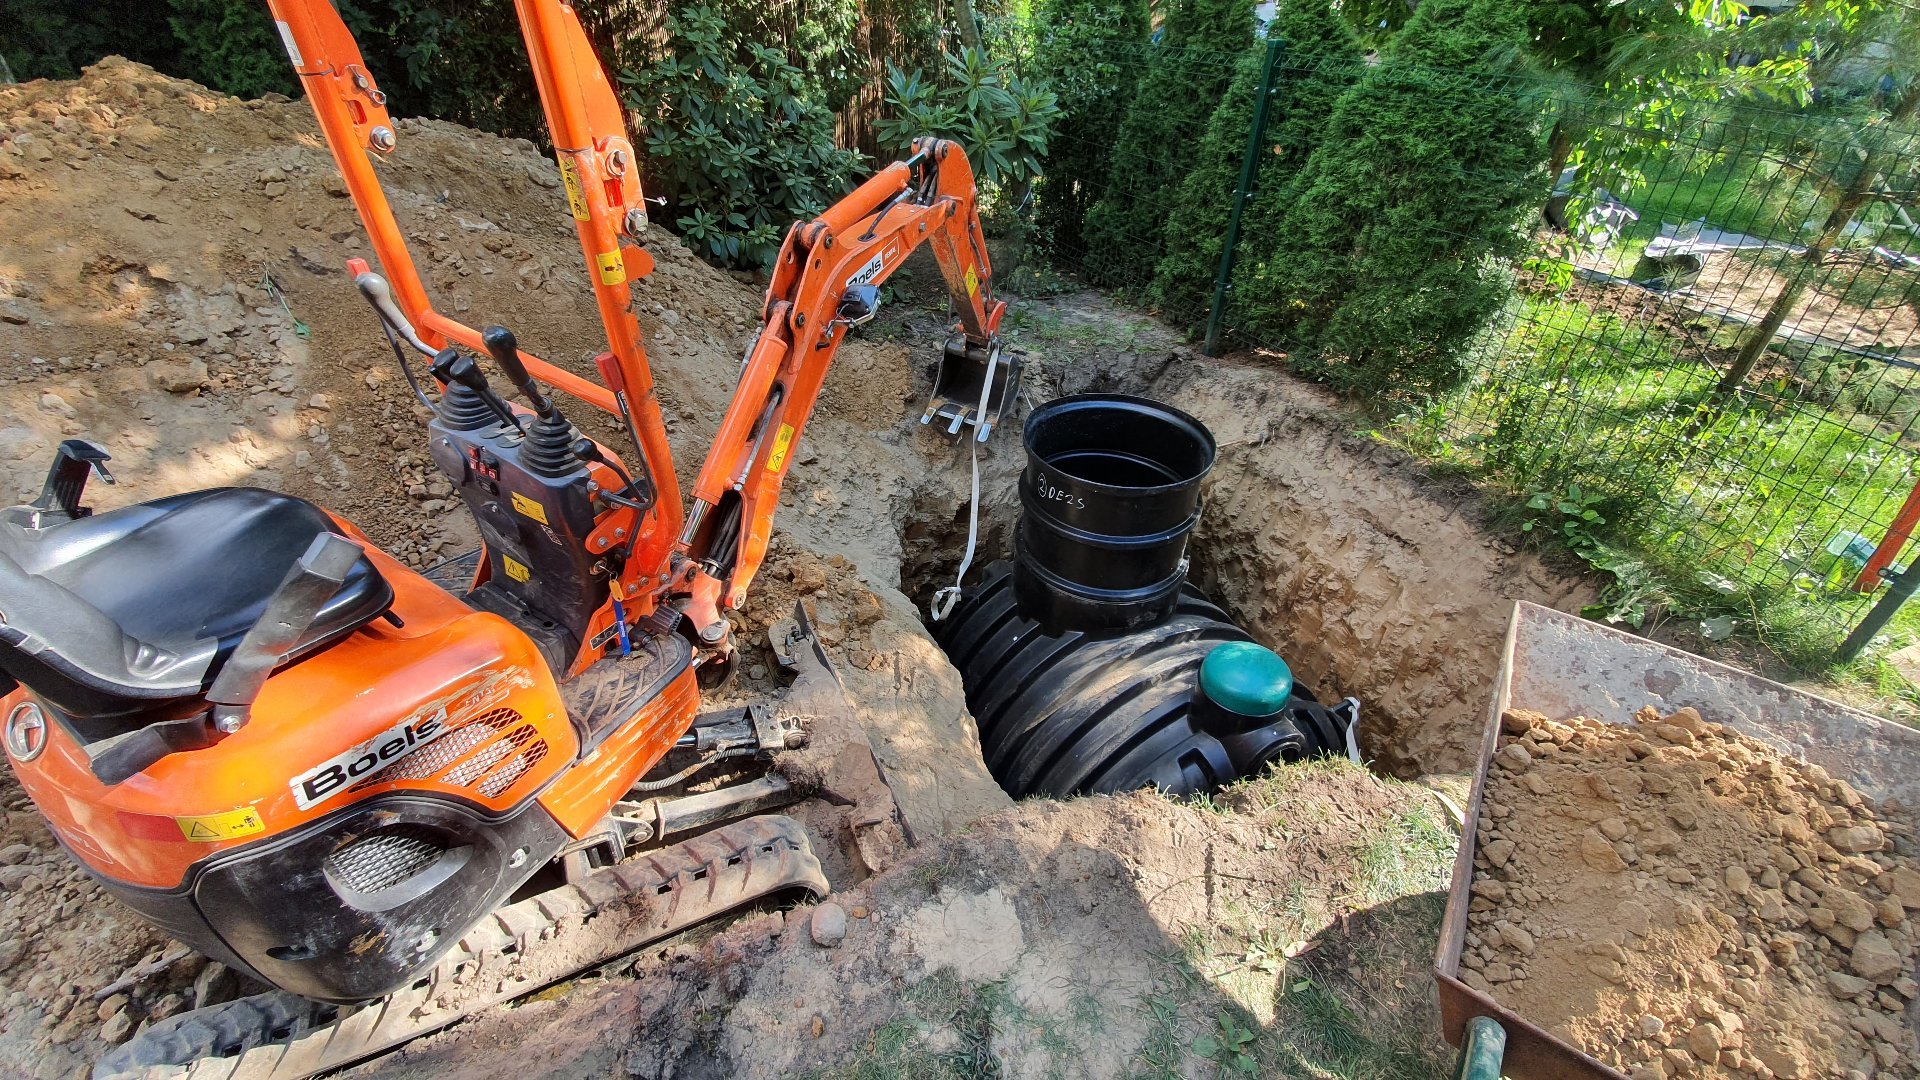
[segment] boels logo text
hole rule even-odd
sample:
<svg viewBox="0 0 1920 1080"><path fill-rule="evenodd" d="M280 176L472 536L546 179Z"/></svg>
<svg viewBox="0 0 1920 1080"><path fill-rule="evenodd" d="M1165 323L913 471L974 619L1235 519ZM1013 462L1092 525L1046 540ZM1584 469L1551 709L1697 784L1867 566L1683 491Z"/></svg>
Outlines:
<svg viewBox="0 0 1920 1080"><path fill-rule="evenodd" d="M409 718L302 774L292 779L290 786L298 807L304 811L324 802L347 786L409 756L433 742L448 730L446 708L441 708L429 716Z"/></svg>

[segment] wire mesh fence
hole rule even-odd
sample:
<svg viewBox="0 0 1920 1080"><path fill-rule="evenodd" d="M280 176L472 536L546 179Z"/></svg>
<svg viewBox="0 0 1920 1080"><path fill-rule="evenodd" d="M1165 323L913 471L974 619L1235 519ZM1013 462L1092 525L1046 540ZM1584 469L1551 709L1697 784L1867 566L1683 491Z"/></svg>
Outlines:
<svg viewBox="0 0 1920 1080"><path fill-rule="evenodd" d="M1530 201L1510 210L1512 243L1487 243L1454 214L1432 213L1453 187L1472 199L1480 161L1464 153L1454 176L1402 191L1392 138L1293 121L1366 78L1378 63L1278 54L1267 79L1248 77L1261 49L1246 56L1117 44L1107 59L1124 76L1165 79L1170 65L1201 102L1150 146L1125 146L1126 133L1064 131L1055 152L1129 154L1079 196L1091 208L1078 228L1043 228L1037 244L1059 264L1206 337L1211 321L1222 351L1251 351L1338 387L1375 412L1387 437L1505 492L1517 526L1553 532L1614 577L1597 614L1637 625L1651 612L1697 617L1709 638L1744 628L1796 662L1821 664L1887 588L1862 571L1920 477L1920 130L1835 100L1792 109L1754 102L1725 102L1664 111L1569 99L1563 89L1520 78L1428 69L1372 75L1369 85L1423 96L1443 110L1485 114L1488 102L1526 115L1537 140ZM1467 278L1414 274L1354 315L1363 288L1334 268L1326 285L1300 281L1274 231L1304 226L1285 204L1334 174L1306 163L1324 147L1293 145L1309 125L1346 139L1345 156L1379 151L1373 192L1345 201L1344 260L1399 242L1473 263ZM1500 296L1443 362L1411 377L1401 359L1340 346L1359 337L1303 332L1316 303L1328 307L1322 327L1363 317L1418 342L1453 306L1425 291L1465 280ZM1605 174L1551 161L1583 146L1612 147ZM1920 637L1920 610L1894 621L1894 644ZM1263 131L1250 131L1256 94L1272 106ZM1242 219L1233 259L1220 260L1233 217ZM1133 208L1120 219L1101 218L1100 200Z"/></svg>

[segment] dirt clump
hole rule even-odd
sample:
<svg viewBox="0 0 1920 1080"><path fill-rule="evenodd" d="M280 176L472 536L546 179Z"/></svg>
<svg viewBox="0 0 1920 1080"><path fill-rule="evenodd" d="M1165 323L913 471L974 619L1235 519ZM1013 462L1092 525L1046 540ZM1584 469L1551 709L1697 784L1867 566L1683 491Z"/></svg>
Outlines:
<svg viewBox="0 0 1920 1080"><path fill-rule="evenodd" d="M1911 1019L1920 988L1912 977L1920 887L1912 827L1896 806L1880 806L1822 770L1711 721L1689 706L1666 716L1645 707L1625 726L1579 716L1561 723L1524 710L1509 710L1484 792L1462 979L1636 1080L1680 1077L1920 1077Z"/></svg>
<svg viewBox="0 0 1920 1080"><path fill-rule="evenodd" d="M966 710L960 677L925 631L913 606L896 590L866 577L860 567L841 554L819 555L777 532L745 606L732 615L740 655L732 681L707 696L709 707L767 699L779 692L780 671L766 636L770 627L792 617L796 604L803 604L901 810L908 837L938 837L1012 804L985 768L976 728Z"/></svg>

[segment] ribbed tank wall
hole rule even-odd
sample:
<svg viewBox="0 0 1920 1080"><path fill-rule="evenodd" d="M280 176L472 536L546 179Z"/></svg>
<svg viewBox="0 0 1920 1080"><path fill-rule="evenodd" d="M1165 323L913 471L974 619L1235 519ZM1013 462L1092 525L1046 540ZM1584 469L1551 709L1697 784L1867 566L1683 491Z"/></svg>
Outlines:
<svg viewBox="0 0 1920 1080"><path fill-rule="evenodd" d="M1343 735L1341 719L1297 688L1283 715L1247 724L1245 731L1208 734L1198 717L1200 664L1215 646L1251 639L1191 585L1182 585L1168 617L1149 628L1124 634L1050 633L1019 609L1010 566L996 562L935 632L962 675L990 771L1014 797L1119 792L1151 785L1179 794L1213 789L1276 760L1287 761L1339 749Z"/></svg>

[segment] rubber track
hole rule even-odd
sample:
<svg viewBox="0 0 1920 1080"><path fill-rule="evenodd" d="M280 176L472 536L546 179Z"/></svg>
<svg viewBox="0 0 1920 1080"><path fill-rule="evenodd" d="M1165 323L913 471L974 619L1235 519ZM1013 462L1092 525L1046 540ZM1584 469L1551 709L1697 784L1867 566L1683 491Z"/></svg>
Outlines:
<svg viewBox="0 0 1920 1080"><path fill-rule="evenodd" d="M435 968L406 990L360 1006L328 1006L277 990L194 1011L154 1024L95 1065L93 1080L298 1080L362 1060L502 1002L516 998L761 898L797 890L825 896L829 887L800 824L783 815L765 815L736 822L673 846L642 854L581 881L499 909L472 928Z"/></svg>

